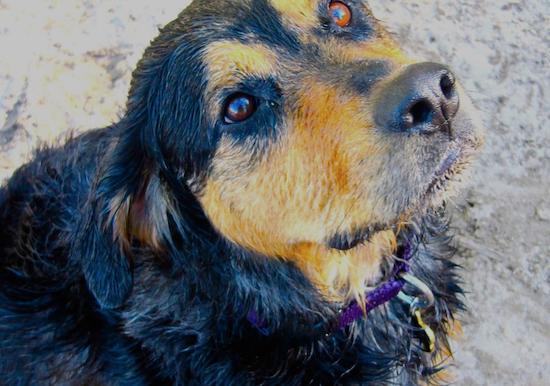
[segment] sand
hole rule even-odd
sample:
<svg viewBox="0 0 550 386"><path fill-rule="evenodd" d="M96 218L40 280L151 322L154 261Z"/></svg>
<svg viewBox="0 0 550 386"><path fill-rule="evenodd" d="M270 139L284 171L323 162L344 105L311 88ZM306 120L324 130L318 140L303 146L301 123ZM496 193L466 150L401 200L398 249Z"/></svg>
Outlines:
<svg viewBox="0 0 550 386"><path fill-rule="evenodd" d="M503 1L439 0L403 1L370 1L375 11L411 55L448 64L454 69L478 106L487 129L487 142L467 189L452 205L460 255L458 260L463 265L470 311L465 317L464 336L455 346L457 385L550 385L550 379L550 90L550 73L548 57L550 46L550 2L546 0ZM170 20L187 4L188 0L122 1L0 0L0 179L4 178L27 159L32 148L42 141L50 142L68 129L80 131L109 124L122 114L132 68L158 27Z"/></svg>

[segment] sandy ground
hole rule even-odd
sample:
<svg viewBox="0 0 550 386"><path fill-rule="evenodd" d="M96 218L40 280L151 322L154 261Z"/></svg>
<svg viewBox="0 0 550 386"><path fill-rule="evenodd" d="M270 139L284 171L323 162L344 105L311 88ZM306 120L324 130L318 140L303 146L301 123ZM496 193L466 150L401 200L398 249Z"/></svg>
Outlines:
<svg viewBox="0 0 550 386"><path fill-rule="evenodd" d="M402 1L370 1L377 14L397 36L408 52L416 56L450 64L458 74L478 105L487 128L487 144L474 172L472 182L461 198L456 200L454 222L458 235L456 239L462 251L460 261L464 266L470 313L465 319L465 337L456 345L457 385L550 385L550 103L550 77L548 53L550 49L550 2L546 0L503 1L439 0ZM0 156L0 178L5 178L28 157L29 151L40 141L49 141L67 129L84 130L109 124L121 114L132 68L158 27L171 19L187 4L188 0L122 1L0 0Z"/></svg>

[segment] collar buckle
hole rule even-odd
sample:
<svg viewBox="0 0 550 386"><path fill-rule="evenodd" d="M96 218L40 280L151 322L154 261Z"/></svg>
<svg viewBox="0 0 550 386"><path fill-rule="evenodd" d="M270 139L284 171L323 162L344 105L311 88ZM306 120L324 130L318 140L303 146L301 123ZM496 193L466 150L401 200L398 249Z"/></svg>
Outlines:
<svg viewBox="0 0 550 386"><path fill-rule="evenodd" d="M403 280L419 291L422 295L414 297L400 291L397 297L406 304L408 305L412 320L412 325L417 328L416 337L421 343L422 350L428 353L433 353L435 350L435 342L436 338L434 332L429 325L424 322L422 315L422 311L434 305L435 299L433 293L427 285L416 277L408 273L401 273L400 276Z"/></svg>

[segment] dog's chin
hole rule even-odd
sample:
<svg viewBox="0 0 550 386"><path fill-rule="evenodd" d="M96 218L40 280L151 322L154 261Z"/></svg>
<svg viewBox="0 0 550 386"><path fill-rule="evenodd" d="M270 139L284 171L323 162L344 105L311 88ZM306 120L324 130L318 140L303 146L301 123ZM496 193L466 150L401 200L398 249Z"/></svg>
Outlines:
<svg viewBox="0 0 550 386"><path fill-rule="evenodd" d="M377 233L387 231L394 231L396 234L414 220L423 217L428 213L439 210L450 199L457 195L464 183L472 159L476 149L456 143L451 143L434 173L428 178L426 185L417 198L411 200L411 205L396 216L393 221L385 223L367 224L358 231L346 233L334 236L327 245L329 248L342 251L350 251L368 243Z"/></svg>
<svg viewBox="0 0 550 386"><path fill-rule="evenodd" d="M450 145L444 154L441 161L436 170L430 178L428 184L418 199L401 217L401 222L406 221L411 218L425 215L429 211L437 210L448 200L457 195L467 178L466 178L472 158L474 150L457 142Z"/></svg>

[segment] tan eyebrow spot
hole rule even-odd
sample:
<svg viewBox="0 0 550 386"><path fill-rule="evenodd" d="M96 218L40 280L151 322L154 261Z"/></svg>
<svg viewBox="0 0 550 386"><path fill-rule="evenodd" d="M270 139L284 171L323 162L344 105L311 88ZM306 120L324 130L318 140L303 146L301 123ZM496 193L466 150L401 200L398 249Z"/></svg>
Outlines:
<svg viewBox="0 0 550 386"><path fill-rule="evenodd" d="M318 23L317 12L318 0L270 0L273 7L280 13L284 23L291 27L300 29L313 27Z"/></svg>
<svg viewBox="0 0 550 386"><path fill-rule="evenodd" d="M277 60L275 53L265 46L260 44L245 44L239 41L231 40L214 42L205 49L204 58L209 76L209 92L221 86L226 86L234 84L238 82L245 76L253 75L266 76L273 74Z"/></svg>
<svg viewBox="0 0 550 386"><path fill-rule="evenodd" d="M334 44L332 51L339 52L342 58L349 61L358 60L364 58L386 60L388 60L398 65L404 65L413 63L414 61L406 55L396 43L391 39L387 37L380 37L380 38L365 42L361 44L347 45L338 45Z"/></svg>

